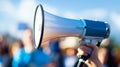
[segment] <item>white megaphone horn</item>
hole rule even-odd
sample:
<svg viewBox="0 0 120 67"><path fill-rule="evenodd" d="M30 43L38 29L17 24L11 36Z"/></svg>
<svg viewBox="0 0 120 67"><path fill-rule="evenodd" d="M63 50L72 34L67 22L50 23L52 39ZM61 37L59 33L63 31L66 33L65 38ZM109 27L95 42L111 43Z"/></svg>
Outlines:
<svg viewBox="0 0 120 67"><path fill-rule="evenodd" d="M54 38L65 37L70 36L74 36L83 38L94 39L103 39L109 36L110 30L110 28L108 24L104 22L100 21L96 21L83 19L78 20L65 18L54 15L47 12L42 9L44 8L40 5L38 5L35 12L34 19L34 38L35 46L36 48L40 47L41 43L45 42L46 41L50 40Z"/></svg>

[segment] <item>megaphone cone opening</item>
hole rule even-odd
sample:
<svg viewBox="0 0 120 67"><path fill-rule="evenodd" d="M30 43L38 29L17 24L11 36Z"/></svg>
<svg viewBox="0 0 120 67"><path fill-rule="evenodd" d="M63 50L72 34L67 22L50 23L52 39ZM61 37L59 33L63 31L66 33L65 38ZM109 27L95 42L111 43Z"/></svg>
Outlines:
<svg viewBox="0 0 120 67"><path fill-rule="evenodd" d="M35 46L34 44L35 48L38 48L41 44L43 36L44 26L44 14L42 5L38 5L36 8L34 18L34 27L33 25L34 31L34 35L33 35Z"/></svg>

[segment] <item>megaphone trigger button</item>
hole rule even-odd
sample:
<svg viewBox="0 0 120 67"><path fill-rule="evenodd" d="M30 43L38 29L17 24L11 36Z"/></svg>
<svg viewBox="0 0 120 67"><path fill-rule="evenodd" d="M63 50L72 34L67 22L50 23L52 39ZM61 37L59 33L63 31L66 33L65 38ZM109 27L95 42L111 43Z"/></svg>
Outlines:
<svg viewBox="0 0 120 67"><path fill-rule="evenodd" d="M84 40L87 45L91 44L91 40L87 39Z"/></svg>

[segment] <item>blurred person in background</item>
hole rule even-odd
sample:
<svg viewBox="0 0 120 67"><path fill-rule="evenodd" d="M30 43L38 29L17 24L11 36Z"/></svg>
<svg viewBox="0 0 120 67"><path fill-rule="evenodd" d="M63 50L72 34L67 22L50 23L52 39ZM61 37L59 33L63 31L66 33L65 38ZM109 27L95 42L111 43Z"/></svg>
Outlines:
<svg viewBox="0 0 120 67"><path fill-rule="evenodd" d="M10 51L11 49L11 56L13 56L12 61L12 67L27 67L30 61L32 53L34 49L32 37L32 30L30 29L25 29L23 32L23 34L20 41L22 42L14 42L11 46ZM23 46L21 49L21 44Z"/></svg>
<svg viewBox="0 0 120 67"><path fill-rule="evenodd" d="M20 61L18 66L21 67L27 67L30 62L30 61L32 54L32 53L34 49L33 41L32 34L33 36L32 31L32 30L28 28L29 29L25 29L23 32L22 38L21 39L23 46L23 47L20 52Z"/></svg>
<svg viewBox="0 0 120 67"><path fill-rule="evenodd" d="M32 36L33 38L32 34L33 36L32 30L28 28L29 29L25 29L23 32L22 38L21 39L24 49L24 51L27 53L31 53L34 49L33 40Z"/></svg>
<svg viewBox="0 0 120 67"><path fill-rule="evenodd" d="M60 53L59 40L60 39L55 38L57 39L54 39L50 40L49 44L50 54L49 54L52 60L50 61L52 62L48 64L48 67L59 67L59 63Z"/></svg>
<svg viewBox="0 0 120 67"><path fill-rule="evenodd" d="M25 29L23 32L23 34L21 40L23 46L24 47L20 49L20 55L19 53L18 58L17 63L18 61L17 65L14 63L16 66L13 67L44 67L48 65L49 62L50 64L51 59L48 55L43 52L41 48L39 49L37 49L35 50L33 42L33 40L32 36L33 38L32 34L33 36L32 30L28 28L29 29Z"/></svg>
<svg viewBox="0 0 120 67"><path fill-rule="evenodd" d="M6 40L4 36L0 35L0 67L7 67L7 64L10 57L9 56L9 45L8 45Z"/></svg>
<svg viewBox="0 0 120 67"><path fill-rule="evenodd" d="M20 41L16 41L14 42L10 45L9 52L10 50L11 63L9 66L10 67L18 67L19 64L21 59L20 58L20 54L22 46L22 45Z"/></svg>
<svg viewBox="0 0 120 67"><path fill-rule="evenodd" d="M65 38L61 38L60 45L61 50L60 63L60 67L74 67L75 63L77 60L77 56L76 56L78 44L79 44L79 38L75 37L67 37Z"/></svg>
<svg viewBox="0 0 120 67"><path fill-rule="evenodd" d="M63 67L74 67L75 62L77 61L77 57L76 54L77 52L75 48L68 48L70 47L63 49L61 51L60 66L61 67L62 66ZM61 64L62 64L63 65L61 65Z"/></svg>
<svg viewBox="0 0 120 67"><path fill-rule="evenodd" d="M50 58L50 62L48 64L47 63L45 67L73 67L77 59L76 52L77 54L77 49L76 51L78 40L77 39L79 38L73 37L67 37L65 38L57 39L53 39L44 43L41 45L42 49L46 55L47 54Z"/></svg>
<svg viewBox="0 0 120 67"><path fill-rule="evenodd" d="M51 40L50 40L46 42L42 43L41 47L44 53L49 56L50 60L50 62L46 64L46 66L44 67L59 67L59 58L60 54L59 56L60 52L59 43L59 39L53 39Z"/></svg>

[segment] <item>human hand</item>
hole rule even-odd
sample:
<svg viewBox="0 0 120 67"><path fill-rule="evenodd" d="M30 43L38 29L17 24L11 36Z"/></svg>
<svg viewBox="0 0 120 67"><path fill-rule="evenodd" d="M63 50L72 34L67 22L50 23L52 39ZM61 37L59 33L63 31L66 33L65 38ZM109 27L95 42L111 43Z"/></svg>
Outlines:
<svg viewBox="0 0 120 67"><path fill-rule="evenodd" d="M86 65L87 63L88 67L102 67L102 65L98 58L98 47L93 44L86 44L83 40L78 49L78 51L77 55L78 57L82 55L87 56L89 53L90 55L91 48L92 50L92 52L90 58L87 59L85 63Z"/></svg>

